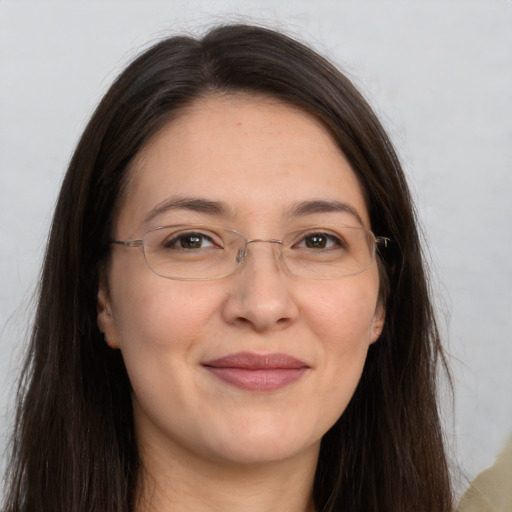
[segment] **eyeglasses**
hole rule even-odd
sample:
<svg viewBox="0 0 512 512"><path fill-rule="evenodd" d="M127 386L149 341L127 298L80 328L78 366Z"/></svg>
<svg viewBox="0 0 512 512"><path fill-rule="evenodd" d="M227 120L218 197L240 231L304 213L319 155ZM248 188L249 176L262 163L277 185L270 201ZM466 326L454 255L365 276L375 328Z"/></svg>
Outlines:
<svg viewBox="0 0 512 512"><path fill-rule="evenodd" d="M377 244L387 245L390 239L383 237L375 237L373 233L365 228L341 225L334 227L313 226L288 233L282 240L274 239L247 239L236 231L222 227L201 225L182 224L152 228L142 239L127 241L114 240L110 243L126 247L142 247L147 264L152 271L162 277L177 280L211 280L223 278L236 272L246 260L249 254L249 244L263 242L273 244L275 258L281 268L292 275L314 279L335 279L358 274L369 268L375 256Z"/></svg>

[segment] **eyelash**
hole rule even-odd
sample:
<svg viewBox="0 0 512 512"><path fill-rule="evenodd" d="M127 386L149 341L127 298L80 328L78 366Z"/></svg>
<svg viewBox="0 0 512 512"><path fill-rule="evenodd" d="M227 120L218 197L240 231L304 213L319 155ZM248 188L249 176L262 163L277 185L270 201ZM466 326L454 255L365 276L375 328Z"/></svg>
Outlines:
<svg viewBox="0 0 512 512"><path fill-rule="evenodd" d="M204 249L203 245L205 241L210 242L212 247L221 247L221 245L216 243L211 236L198 232L192 232L188 233L180 233L173 235L171 239L166 239L163 244L164 247L170 249L172 248L177 249ZM183 240L194 238L195 237L199 239L201 246L197 248L191 248L183 247Z"/></svg>
<svg viewBox="0 0 512 512"><path fill-rule="evenodd" d="M297 247L304 243L309 239L316 237L326 240L326 244L333 243L329 248L329 246L320 248L324 249L328 249L334 246L342 247L346 247L347 245L343 239L339 236L330 233L318 231L319 232L313 232L304 234L298 243L295 244L291 247ZM306 248L311 248L310 246Z"/></svg>

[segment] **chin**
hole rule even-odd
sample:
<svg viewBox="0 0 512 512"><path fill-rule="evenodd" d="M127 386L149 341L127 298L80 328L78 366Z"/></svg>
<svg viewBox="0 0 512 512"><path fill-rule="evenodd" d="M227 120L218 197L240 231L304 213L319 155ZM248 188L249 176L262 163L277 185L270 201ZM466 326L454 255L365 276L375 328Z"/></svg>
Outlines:
<svg viewBox="0 0 512 512"><path fill-rule="evenodd" d="M306 453L318 453L321 437L303 433L297 432L297 428L270 428L252 428L244 430L225 438L220 439L213 450L216 454L216 459L238 464L257 464L274 463L296 457Z"/></svg>

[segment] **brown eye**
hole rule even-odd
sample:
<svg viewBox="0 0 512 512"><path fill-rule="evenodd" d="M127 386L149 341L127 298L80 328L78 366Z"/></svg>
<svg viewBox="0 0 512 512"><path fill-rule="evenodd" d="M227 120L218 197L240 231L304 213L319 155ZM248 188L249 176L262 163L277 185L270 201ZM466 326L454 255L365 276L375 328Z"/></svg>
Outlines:
<svg viewBox="0 0 512 512"><path fill-rule="evenodd" d="M216 246L210 237L204 234L200 233L183 233L175 236L165 241L164 247L171 249L190 249L190 250L207 248Z"/></svg>
<svg viewBox="0 0 512 512"><path fill-rule="evenodd" d="M197 249L202 247L202 243L204 237L200 235L193 234L191 235L184 236L179 238L179 241L180 247L188 249Z"/></svg>
<svg viewBox="0 0 512 512"><path fill-rule="evenodd" d="M337 237L333 235L325 233L320 232L316 233L311 233L304 236L296 245L297 248L303 248L316 250L329 249L342 246L344 245L341 240Z"/></svg>
<svg viewBox="0 0 512 512"><path fill-rule="evenodd" d="M327 238L322 235L316 234L310 236L305 239L305 243L306 247L311 248L325 248L327 244Z"/></svg>

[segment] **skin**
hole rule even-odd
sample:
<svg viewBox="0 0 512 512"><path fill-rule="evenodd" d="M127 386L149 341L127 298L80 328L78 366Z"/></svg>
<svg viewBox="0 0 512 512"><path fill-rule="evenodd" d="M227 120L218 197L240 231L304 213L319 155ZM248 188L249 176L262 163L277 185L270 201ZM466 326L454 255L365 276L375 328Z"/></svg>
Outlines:
<svg viewBox="0 0 512 512"><path fill-rule="evenodd" d="M211 281L179 281L162 278L147 268L142 249L113 246L110 263L98 295L98 322L111 347L121 350L132 384L135 424L144 470L139 491L139 510L168 511L313 511L311 492L321 437L343 413L360 378L369 345L379 337L384 321L384 310L378 303L379 278L376 261L363 274L332 280L305 279L287 274L275 261L272 244L251 244L248 260L234 275ZM120 208L114 235L117 240L139 239L152 227L185 222L227 226L251 238L281 238L287 231L329 220L333 213L316 213L290 218L289 211L298 201L341 200L355 209L365 227L370 228L368 214L361 188L350 166L324 126L311 115L272 99L238 95L205 97L183 111L158 134L136 159ZM308 364L308 370L296 382L272 392L244 391L220 380L202 367L203 362L242 351L259 354L286 353ZM154 208L175 197L191 197L220 202L229 210L228 216L175 207L146 220ZM354 224L356 217L345 214Z"/></svg>

